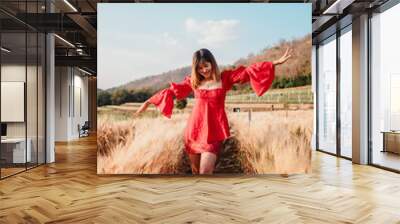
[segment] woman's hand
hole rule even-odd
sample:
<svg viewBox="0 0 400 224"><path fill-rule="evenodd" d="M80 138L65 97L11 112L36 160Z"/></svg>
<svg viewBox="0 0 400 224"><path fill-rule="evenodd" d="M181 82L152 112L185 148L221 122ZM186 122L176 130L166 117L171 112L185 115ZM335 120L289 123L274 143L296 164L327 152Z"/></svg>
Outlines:
<svg viewBox="0 0 400 224"><path fill-rule="evenodd" d="M150 104L150 103L149 101L145 101L141 106L135 113L134 115L135 117L140 116L138 115L145 111Z"/></svg>
<svg viewBox="0 0 400 224"><path fill-rule="evenodd" d="M274 66L275 65L278 65L283 63L287 61L291 56L292 50L291 48L287 48L285 53L282 57L277 60L273 61Z"/></svg>

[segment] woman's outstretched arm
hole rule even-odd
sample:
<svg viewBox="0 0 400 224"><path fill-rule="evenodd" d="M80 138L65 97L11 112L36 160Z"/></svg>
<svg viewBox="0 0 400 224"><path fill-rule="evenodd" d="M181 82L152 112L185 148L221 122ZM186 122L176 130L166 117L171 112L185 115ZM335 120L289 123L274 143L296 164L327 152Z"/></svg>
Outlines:
<svg viewBox="0 0 400 224"><path fill-rule="evenodd" d="M273 60L273 65L279 65L285 63L291 56L292 50L291 48L287 48L286 51L282 57L274 61Z"/></svg>
<svg viewBox="0 0 400 224"><path fill-rule="evenodd" d="M221 76L224 86L225 90L230 90L234 84L238 83L243 84L249 82L254 92L259 96L263 95L270 87L275 77L275 67L286 62L291 56L291 49L288 48L282 57L274 61L264 61L255 63L248 66L240 66L235 69L222 72Z"/></svg>
<svg viewBox="0 0 400 224"><path fill-rule="evenodd" d="M145 111L148 107L150 104L151 103L147 100L144 102L143 103L139 109L135 112L134 116L137 116L142 113L145 112Z"/></svg>
<svg viewBox="0 0 400 224"><path fill-rule="evenodd" d="M178 83L170 83L170 87L159 91L142 104L135 114L137 116L145 111L150 104L154 104L159 110L163 115L169 118L171 117L174 104L174 97L178 99L182 99L187 97L192 91L190 80L190 76L186 76L182 82Z"/></svg>

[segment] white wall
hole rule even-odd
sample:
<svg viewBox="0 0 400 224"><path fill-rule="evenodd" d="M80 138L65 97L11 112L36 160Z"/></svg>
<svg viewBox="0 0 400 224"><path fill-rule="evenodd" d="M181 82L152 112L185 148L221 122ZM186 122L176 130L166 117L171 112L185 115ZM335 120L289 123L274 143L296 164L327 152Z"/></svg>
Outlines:
<svg viewBox="0 0 400 224"><path fill-rule="evenodd" d="M54 112L55 118L55 141L68 141L68 131L69 125L68 127L69 107L69 98L68 94L69 90L70 78L67 67L56 67L55 70L55 114Z"/></svg>
<svg viewBox="0 0 400 224"><path fill-rule="evenodd" d="M2 82L13 81L25 82L26 68L24 63L24 65L12 64L14 65L8 64L9 65L3 64L1 67L1 80ZM25 137L25 122L7 122L7 136L10 137ZM7 110L7 108L1 108L1 110Z"/></svg>
<svg viewBox="0 0 400 224"><path fill-rule="evenodd" d="M1 67L2 84L3 86L3 82L22 82L26 84L26 108L25 105L24 95L22 97L22 104L20 108L4 107L3 102L2 103L3 107L1 108L2 114L7 113L18 113L17 109L22 115L22 121L16 122L5 122L7 125L7 137L12 138L24 138L25 134L29 140L31 150L32 160L34 163L38 158L40 163L44 163L45 156L44 153L45 148L44 135L45 134L44 127L45 123L43 109L44 111L44 84L43 79L44 75L40 67L28 65L15 63L11 64L4 63ZM2 89L2 99L9 98L6 94L5 89ZM18 92L24 94L24 88ZM26 121L24 115L26 111ZM25 79L27 76L27 82Z"/></svg>
<svg viewBox="0 0 400 224"><path fill-rule="evenodd" d="M55 106L56 133L55 140L58 141L67 141L79 138L78 128L78 124L83 125L88 119L88 78L81 72L78 69L70 67L56 67L56 83Z"/></svg>
<svg viewBox="0 0 400 224"><path fill-rule="evenodd" d="M75 90L74 95L75 105L74 107L75 113L73 113L72 125L73 129L71 134L76 137L78 137L79 133L77 128L78 124L83 125L85 121L88 121L88 77L82 77L80 71L77 76L76 74L77 70L74 70L75 73L74 78L74 82Z"/></svg>
<svg viewBox="0 0 400 224"><path fill-rule="evenodd" d="M25 78L26 74L26 68L29 75L34 70L36 74L36 67L30 66L25 67L25 65L11 64L3 64L1 67L1 81L5 82L10 81L26 82ZM7 137L25 137L25 130L26 122L7 122ZM32 113L28 109L27 117L28 123L29 121L28 127L28 137L32 137L29 134L33 131L31 130L36 130L36 121L37 117L36 113ZM34 107L36 110L36 100L35 102L36 96L36 89L27 88L27 102L28 106ZM29 80L29 85L36 85L36 81ZM0 108L3 110L6 110L10 108ZM34 102L34 105L28 105ZM31 122L34 121L34 124ZM36 131L35 134L36 137Z"/></svg>

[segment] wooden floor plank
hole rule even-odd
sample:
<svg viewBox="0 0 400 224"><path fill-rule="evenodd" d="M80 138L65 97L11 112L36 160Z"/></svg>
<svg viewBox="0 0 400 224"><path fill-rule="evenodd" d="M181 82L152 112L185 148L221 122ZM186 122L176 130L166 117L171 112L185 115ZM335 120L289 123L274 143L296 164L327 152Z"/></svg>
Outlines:
<svg viewBox="0 0 400 224"><path fill-rule="evenodd" d="M56 163L42 166L0 181L0 223L400 223L400 175L369 166L355 165L349 161L318 152L313 152L313 173L306 175L291 175L287 178L276 175L246 176L240 175L232 175L212 177L137 176L133 175L101 176L96 174L96 138L93 136L77 141L56 144Z"/></svg>

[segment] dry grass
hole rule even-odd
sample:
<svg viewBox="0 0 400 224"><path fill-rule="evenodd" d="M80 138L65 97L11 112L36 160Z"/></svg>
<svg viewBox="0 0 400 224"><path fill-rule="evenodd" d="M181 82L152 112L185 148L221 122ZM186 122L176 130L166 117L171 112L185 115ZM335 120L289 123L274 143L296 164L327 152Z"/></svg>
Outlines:
<svg viewBox="0 0 400 224"><path fill-rule="evenodd" d="M186 124L187 115L178 115L169 120L162 117L154 118L143 118L133 121L110 122L110 118L105 118L99 119L98 142L99 146L98 161L97 167L100 174L169 174L184 173L185 171L183 144L183 135ZM124 131L116 131L120 126ZM116 141L113 139L123 139L123 141ZM105 141L109 136L111 141ZM125 131L128 126L130 131ZM114 135L108 134L114 131ZM109 147L114 143L114 147Z"/></svg>
<svg viewBox="0 0 400 224"><path fill-rule="evenodd" d="M311 150L310 146L312 125L312 110L306 111L289 111L286 117L286 112L258 112L252 114L252 121L249 126L248 113L233 113L228 115L234 136L235 146L229 143L224 145L223 154L224 158L220 158L216 172L222 172L233 173L228 169L233 169L233 164L240 164L241 168L232 171L240 170L245 173L252 174L279 173L302 173L311 171ZM184 152L183 136L188 114L174 114L171 120L161 117L145 117L135 120L130 119L114 121L110 115L100 117L98 129L98 174L184 174L191 170Z"/></svg>
<svg viewBox="0 0 400 224"><path fill-rule="evenodd" d="M307 111L299 111L259 113L252 113L252 120L249 124L248 113L231 114L230 119L233 124L234 133L239 145L239 157L243 166L245 173L254 174L276 173L285 174L311 172L311 142L313 115L311 110Z"/></svg>
<svg viewBox="0 0 400 224"><path fill-rule="evenodd" d="M126 145L130 142L134 133L135 126L133 121L113 121L108 118L103 117L98 123L97 139L98 147L98 152L99 156L107 156L112 154L116 150Z"/></svg>

